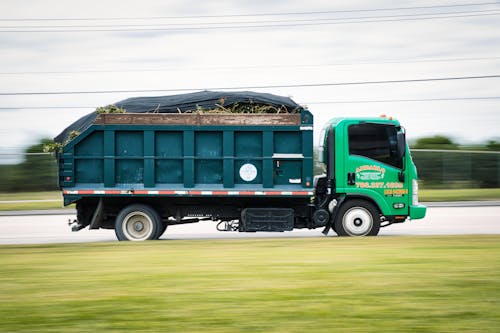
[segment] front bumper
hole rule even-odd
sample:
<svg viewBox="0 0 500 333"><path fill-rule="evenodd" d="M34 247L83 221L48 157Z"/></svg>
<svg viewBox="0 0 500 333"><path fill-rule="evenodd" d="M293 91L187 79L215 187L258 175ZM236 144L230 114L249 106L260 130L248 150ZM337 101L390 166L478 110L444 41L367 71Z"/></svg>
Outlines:
<svg viewBox="0 0 500 333"><path fill-rule="evenodd" d="M412 220L417 219L421 219L425 217L426 213L427 207L422 205L417 205L413 206L414 205L410 206L410 219Z"/></svg>

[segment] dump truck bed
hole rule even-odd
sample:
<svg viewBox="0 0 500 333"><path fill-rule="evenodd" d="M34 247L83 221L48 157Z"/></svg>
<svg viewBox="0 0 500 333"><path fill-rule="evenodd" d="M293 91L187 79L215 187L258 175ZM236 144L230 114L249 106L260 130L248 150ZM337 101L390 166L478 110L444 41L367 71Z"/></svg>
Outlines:
<svg viewBox="0 0 500 333"><path fill-rule="evenodd" d="M63 147L63 151L59 156L59 181L65 197L65 205L74 202L83 196L141 195L162 196L312 196L313 170L313 117L307 109L295 114L164 114L148 113L100 114L90 127Z"/></svg>

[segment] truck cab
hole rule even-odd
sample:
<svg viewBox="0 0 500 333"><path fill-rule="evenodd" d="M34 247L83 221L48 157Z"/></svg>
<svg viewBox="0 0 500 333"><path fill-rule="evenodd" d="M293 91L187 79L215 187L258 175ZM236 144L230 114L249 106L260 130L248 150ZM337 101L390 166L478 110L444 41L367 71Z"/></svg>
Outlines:
<svg viewBox="0 0 500 333"><path fill-rule="evenodd" d="M379 118L334 118L324 126L321 134L319 161L325 164L327 173L317 181L316 192L320 202L328 202L330 213L337 215L332 221L332 227L339 235L354 236L377 235L380 226L403 222L409 217L414 220L425 217L426 207L418 204L418 183L417 172L405 139L405 131L398 121L384 117Z"/></svg>

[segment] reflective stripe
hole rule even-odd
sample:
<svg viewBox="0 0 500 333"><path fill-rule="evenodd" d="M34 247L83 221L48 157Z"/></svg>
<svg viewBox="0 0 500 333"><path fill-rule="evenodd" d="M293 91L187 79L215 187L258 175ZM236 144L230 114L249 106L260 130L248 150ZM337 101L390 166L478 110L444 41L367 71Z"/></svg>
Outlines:
<svg viewBox="0 0 500 333"><path fill-rule="evenodd" d="M174 191L176 195L184 195L188 194L188 191Z"/></svg>
<svg viewBox="0 0 500 333"><path fill-rule="evenodd" d="M122 191L116 190L108 190L110 191L105 191L105 194L122 194Z"/></svg>
<svg viewBox="0 0 500 333"><path fill-rule="evenodd" d="M205 196L312 196L314 191L227 191L215 190L213 191L197 190L123 190L63 190L63 195L155 195L153 196L161 195L182 195Z"/></svg>
<svg viewBox="0 0 500 333"><path fill-rule="evenodd" d="M150 194L149 192L151 191L143 190L135 190L134 189L133 194L146 195Z"/></svg>
<svg viewBox="0 0 500 333"><path fill-rule="evenodd" d="M176 194L176 191L160 190L161 191L157 191L159 195L171 195ZM155 191L150 191L153 192Z"/></svg>
<svg viewBox="0 0 500 333"><path fill-rule="evenodd" d="M213 191L212 194L215 195L228 195L229 192L227 191Z"/></svg>
<svg viewBox="0 0 500 333"><path fill-rule="evenodd" d="M63 194L78 194L78 191L69 191L65 190L64 189Z"/></svg>
<svg viewBox="0 0 500 333"><path fill-rule="evenodd" d="M313 192L307 191L296 191L292 192L292 195L313 195Z"/></svg>

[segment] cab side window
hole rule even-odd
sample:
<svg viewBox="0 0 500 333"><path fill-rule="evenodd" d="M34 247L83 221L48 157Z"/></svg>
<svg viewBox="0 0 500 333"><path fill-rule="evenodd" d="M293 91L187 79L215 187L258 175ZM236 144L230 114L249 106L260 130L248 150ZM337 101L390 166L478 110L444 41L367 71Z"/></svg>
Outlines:
<svg viewBox="0 0 500 333"><path fill-rule="evenodd" d="M348 130L349 150L349 155L357 155L369 158L398 168L402 168L402 159L397 157L397 130L395 126L379 124L361 123L362 124L351 125Z"/></svg>

